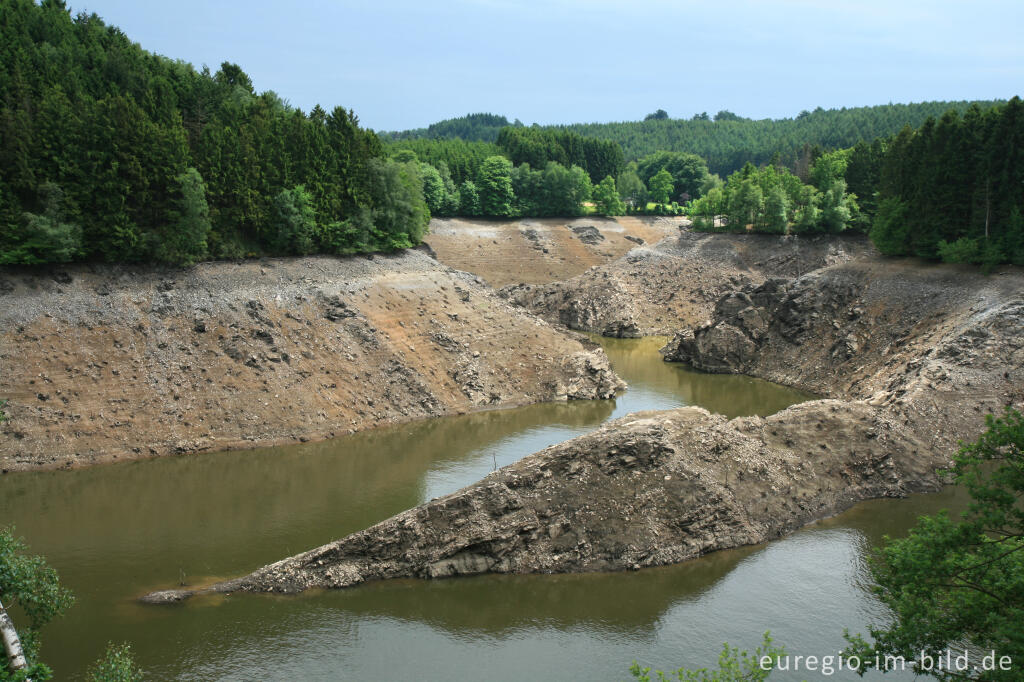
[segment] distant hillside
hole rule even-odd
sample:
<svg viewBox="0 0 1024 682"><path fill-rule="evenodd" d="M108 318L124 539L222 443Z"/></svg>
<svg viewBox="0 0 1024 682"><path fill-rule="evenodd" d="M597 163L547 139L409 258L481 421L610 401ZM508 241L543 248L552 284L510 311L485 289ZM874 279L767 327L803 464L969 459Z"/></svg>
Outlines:
<svg viewBox="0 0 1024 682"><path fill-rule="evenodd" d="M796 118L754 120L738 118L729 120L675 119L599 124L574 124L560 127L585 135L616 141L621 145L627 159L635 159L660 150L692 152L706 158L711 171L723 175L739 169L748 161L758 164L767 163L777 151L783 164L793 167L804 144L830 149L850 147L858 142L893 135L906 125L917 128L929 117L938 118L950 108L962 113L971 105L970 101L897 104L801 112ZM978 102L984 109L998 102Z"/></svg>
<svg viewBox="0 0 1024 682"><path fill-rule="evenodd" d="M384 140L393 141L419 139L461 139L465 141L478 141L495 142L501 128L514 125L519 126L523 125L518 121L512 123L504 116L486 113L476 113L457 118L447 119L433 124L428 127L404 131L377 133Z"/></svg>
<svg viewBox="0 0 1024 682"><path fill-rule="evenodd" d="M827 110L819 108L811 112L804 111L794 118L753 120L723 111L712 120L704 115L690 119L650 118L645 121L579 124L544 127L568 130L587 136L615 141L621 145L627 160L637 159L659 150L692 152L706 158L710 171L724 175L739 169L748 161L758 164L767 163L777 152L783 164L794 167L805 145L830 149L850 147L862 140L867 141L896 134L903 126L919 127L929 117L937 118L951 108L963 113L971 103L967 101L896 104ZM438 123L424 129L382 134L383 139L398 140L470 136L461 139L495 142L505 117L488 114L476 114ZM978 102L984 109L998 102Z"/></svg>

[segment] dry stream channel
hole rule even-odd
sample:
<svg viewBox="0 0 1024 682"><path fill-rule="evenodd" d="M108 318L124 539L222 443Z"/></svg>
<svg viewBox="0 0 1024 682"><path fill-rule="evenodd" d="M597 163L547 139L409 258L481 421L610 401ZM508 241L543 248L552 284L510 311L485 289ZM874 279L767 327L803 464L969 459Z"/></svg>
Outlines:
<svg viewBox="0 0 1024 682"><path fill-rule="evenodd" d="M722 642L753 648L767 629L794 654L834 655L843 645L843 626L859 632L887 615L868 589L865 559L884 534L903 535L919 515L960 505L956 490L898 500L873 500L770 544L719 552L679 565L615 574L484 576L433 581L393 580L344 590L283 597L245 594L208 596L166 608L140 605L135 598L151 590L227 578L357 531L399 512L478 480L492 469L591 430L604 421L636 411L696 405L730 416L767 415L813 396L748 377L702 374L662 361L657 351L666 339L600 339L616 372L630 385L616 400L545 404L438 419L363 432L318 444L159 459L68 471L11 474L0 478L0 516L53 564L79 599L73 610L44 630L44 656L60 679L79 679L108 642L130 641L149 679L375 679L626 680L632 659L664 669L715 664ZM774 673L772 680L827 679L819 673ZM885 679L913 679L908 673Z"/></svg>

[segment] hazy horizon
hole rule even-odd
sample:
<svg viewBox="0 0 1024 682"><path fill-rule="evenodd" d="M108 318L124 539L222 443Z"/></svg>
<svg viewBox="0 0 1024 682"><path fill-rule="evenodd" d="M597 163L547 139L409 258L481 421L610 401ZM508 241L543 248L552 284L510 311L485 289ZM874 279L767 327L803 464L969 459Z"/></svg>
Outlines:
<svg viewBox="0 0 1024 682"><path fill-rule="evenodd" d="M458 0L438 7L409 2L311 2L298 13L265 1L205 3L194 0L155 4L113 0L70 1L71 10L95 12L150 51L216 70L223 60L238 63L252 78L257 91L271 90L306 112L316 104L353 108L364 125L379 130L404 130L475 112L489 112L530 123L551 124L638 120L660 107L676 119L726 109L749 118L788 118L806 110L927 101L1008 99L1024 88L1024 46L1017 35L1024 22L1024 5L1005 0L970 3L913 1L894 6L875 0L863 0L838 6L806 0L743 1L726 10L697 2L677 3L660 0L626 8L607 0L553 0L540 7L518 0Z"/></svg>

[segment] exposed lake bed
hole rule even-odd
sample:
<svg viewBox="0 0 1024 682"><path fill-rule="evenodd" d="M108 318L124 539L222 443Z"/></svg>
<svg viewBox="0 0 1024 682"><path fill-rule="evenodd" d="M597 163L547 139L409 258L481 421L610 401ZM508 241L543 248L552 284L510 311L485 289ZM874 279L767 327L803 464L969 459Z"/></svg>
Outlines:
<svg viewBox="0 0 1024 682"><path fill-rule="evenodd" d="M722 641L750 645L768 628L793 651L817 652L841 646L841 627L863 628L867 618L884 615L865 587L863 556L885 533L900 534L921 514L949 505L951 492L868 502L774 543L718 552L674 566L611 574L470 577L442 581L402 580L364 584L353 590L312 592L301 596L219 595L164 609L136 603L137 596L154 588L203 583L242 574L261 564L367 527L390 515L448 493L530 453L591 430L608 419L644 409L669 409L710 394L739 410L727 415L758 413L748 396L762 394L762 415L813 396L745 377L701 374L663 362L656 352L665 339L602 340L614 368L631 386L614 400L538 405L431 420L373 430L319 443L126 463L75 471L18 474L0 478L3 514L51 560L80 600L66 618L47 628L47 648L59 676L80 672L107 640L130 639L143 665L155 679L285 677L393 678L406 672L430 680L470 674L486 655L495 679L542 677L556 667L565 679L624 677L632 659L665 667L713 662ZM397 645L410 654L398 662L392 654Z"/></svg>

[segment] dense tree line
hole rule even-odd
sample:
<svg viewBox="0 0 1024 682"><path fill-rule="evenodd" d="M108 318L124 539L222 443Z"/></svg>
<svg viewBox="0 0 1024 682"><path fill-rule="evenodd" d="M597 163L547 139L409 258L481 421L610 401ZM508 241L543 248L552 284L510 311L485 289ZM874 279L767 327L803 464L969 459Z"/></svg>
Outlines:
<svg viewBox="0 0 1024 682"><path fill-rule="evenodd" d="M872 240L883 253L943 259L948 262L980 263L988 267L1003 262L1024 263L1024 103L1017 96L1004 105L987 108L973 105L962 114L951 109L937 119L930 118L915 131L907 127L885 143L877 165L877 201L871 233Z"/></svg>
<svg viewBox="0 0 1024 682"><path fill-rule="evenodd" d="M514 165L527 164L535 168L542 168L552 161L566 167L577 166L583 168L588 174L592 182L596 183L608 176L615 177L624 167L624 157L622 149L615 141L585 137L569 131L546 129L535 127L505 127L498 133L497 144Z"/></svg>
<svg viewBox="0 0 1024 682"><path fill-rule="evenodd" d="M447 168L452 179L456 184L475 179L481 165L486 158L502 154L502 150L494 143L477 141L469 142L458 139L425 139L421 138L396 141L388 144L387 149L392 158L403 158L400 153L403 150L412 151L419 160L430 164L439 170L443 167Z"/></svg>
<svg viewBox="0 0 1024 682"><path fill-rule="evenodd" d="M215 73L148 53L94 14L71 16L62 0L4 0L0 14L0 263L64 262L77 259L187 263L209 257L237 257L253 253L302 254L317 251L340 253L407 247L419 241L429 218L422 194L418 165L388 160L378 136L360 127L354 113L339 107L329 113L317 106L308 114L288 106L273 92L256 93L248 76L236 65L226 63Z"/></svg>
<svg viewBox="0 0 1024 682"><path fill-rule="evenodd" d="M394 161L404 164L418 164L425 199L431 215L477 217L536 217L575 216L590 212L611 216L634 212L662 214L675 214L681 212L677 202L701 196L708 188L721 183L716 176L711 176L703 159L692 154L662 152L626 165L616 178L610 173L595 184L582 166L549 160L540 168L525 162L514 165L506 154L496 153L480 158L485 151L499 152L501 148L485 143L467 143L457 140L421 140L398 141L389 145L389 154Z"/></svg>
<svg viewBox="0 0 1024 682"><path fill-rule="evenodd" d="M748 161L758 165L767 164L777 152L782 164L794 169L805 145L818 146L824 149L848 148L861 141L869 142L877 138L893 135L906 125L919 126L930 116L939 116L950 108L965 112L970 102L927 102L911 104L891 104L879 106L807 111L794 118L756 120L746 119L726 111L719 112L714 118L699 115L691 119L653 119L637 122L578 124L553 127L587 136L614 141L621 145L627 159L637 159L658 151L676 151L694 153L706 159L711 172L724 176L741 168Z"/></svg>
<svg viewBox="0 0 1024 682"><path fill-rule="evenodd" d="M424 128L401 131L379 133L381 138L388 141L423 139L459 139L467 141L478 141L495 142L501 128L509 126L523 126L517 119L513 124L504 116L486 113L478 113L441 121Z"/></svg>
<svg viewBox="0 0 1024 682"><path fill-rule="evenodd" d="M392 158L404 164L418 163L426 203L432 215L444 217L454 216L499 218L510 217L527 217L578 216L587 211L594 189L588 173L579 166L567 167L551 160L541 169L534 169L526 162L515 167L505 155L495 154L484 159L477 165L476 172L457 184L443 161L438 166L418 160L411 148L392 149ZM598 186L597 202L592 209L606 215L620 215L626 210L615 190L615 180L608 175Z"/></svg>
<svg viewBox="0 0 1024 682"><path fill-rule="evenodd" d="M749 163L729 177L723 185L711 187L706 195L690 203L688 207L695 229L724 232L811 233L818 232L837 233L850 229L861 229L865 226L854 195L849 194L844 176L846 168L842 154L823 155L814 166L810 185L806 184L784 167L771 164L758 168Z"/></svg>

